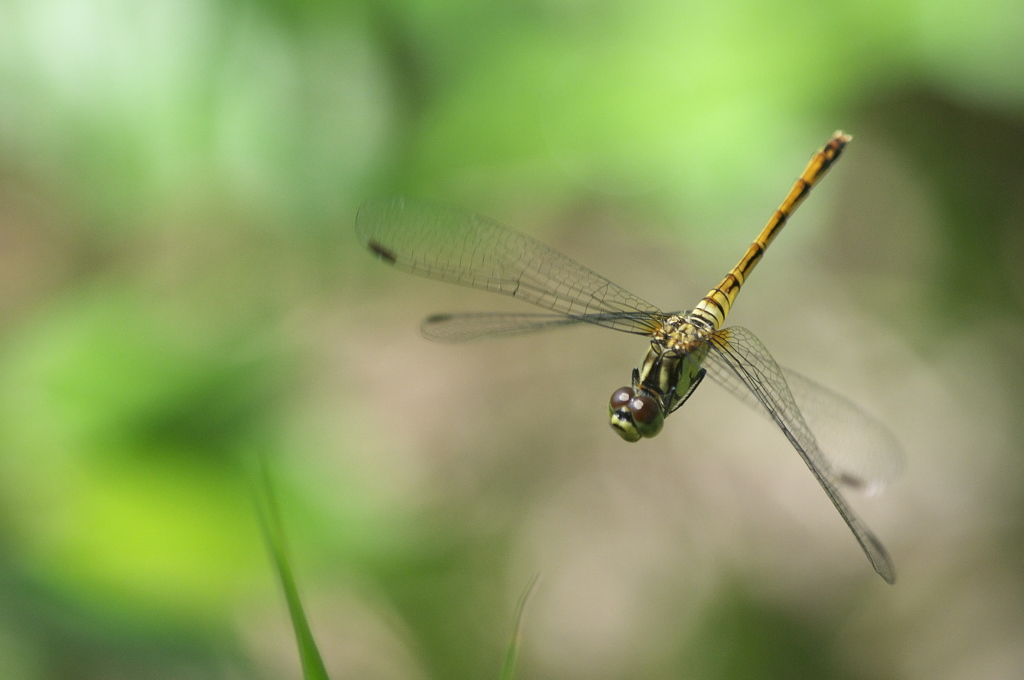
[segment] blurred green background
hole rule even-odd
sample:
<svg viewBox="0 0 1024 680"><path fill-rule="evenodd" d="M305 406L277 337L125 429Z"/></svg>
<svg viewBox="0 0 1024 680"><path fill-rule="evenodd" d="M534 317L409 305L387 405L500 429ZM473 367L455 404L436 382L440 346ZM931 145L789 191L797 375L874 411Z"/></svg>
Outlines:
<svg viewBox="0 0 1024 680"><path fill-rule="evenodd" d="M286 612L257 528L245 461L258 452L272 460L301 587L332 678L463 680L496 677L517 597L535 570L544 575L526 617L519 677L599 680L624 678L1011 678L1024 668L1024 487L1021 414L1024 392L1024 5L1016 0L823 3L420 0L337 3L307 0L3 0L0 24L0 679L297 678L300 672ZM905 447L905 471L881 497L850 499L892 552L901 580L891 588L875 575L820 489L778 431L713 385L703 387L656 440L629 447L608 429L605 403L643 356L645 340L592 328L460 347L429 344L417 334L418 319L434 311L524 309L512 301L408 277L372 261L353 236L354 211L365 197L401 192L463 206L520 227L668 310L690 307L735 263L815 150L839 127L855 135L842 160L789 225L740 297L730 321L753 329L779 360L846 394L888 423Z"/></svg>

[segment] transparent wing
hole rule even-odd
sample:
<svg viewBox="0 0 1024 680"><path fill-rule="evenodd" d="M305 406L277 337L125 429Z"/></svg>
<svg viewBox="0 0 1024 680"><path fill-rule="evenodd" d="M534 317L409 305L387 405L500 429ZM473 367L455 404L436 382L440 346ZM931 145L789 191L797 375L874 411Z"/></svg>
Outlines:
<svg viewBox="0 0 1024 680"><path fill-rule="evenodd" d="M832 466L840 483L872 495L880 492L902 471L904 459L902 448L895 436L884 424L843 396L793 370L783 367L784 377L808 425L815 436L820 448Z"/></svg>
<svg viewBox="0 0 1024 680"><path fill-rule="evenodd" d="M784 378L832 473L834 481L844 486L872 495L879 492L903 470L902 448L893 433L877 419L843 396L789 368L780 367ZM709 371L724 388L756 411L769 418L774 419L765 405L736 373L708 367Z"/></svg>
<svg viewBox="0 0 1024 680"><path fill-rule="evenodd" d="M836 485L841 477L824 456L812 431L804 418L782 370L759 340L749 331L741 327L730 327L716 332L710 339L711 349L708 353L704 364L709 374L735 394L741 393L737 386L737 380L749 390L799 453L855 536L877 573L890 584L895 582L894 567L883 545L849 507Z"/></svg>
<svg viewBox="0 0 1024 680"><path fill-rule="evenodd" d="M497 339L559 328L592 324L606 326L623 319L635 317L635 312L590 314L581 316L565 316L558 314L528 313L472 313L436 314L426 318L421 324L421 332L427 339L438 342L458 343L480 339Z"/></svg>
<svg viewBox="0 0 1024 680"><path fill-rule="evenodd" d="M382 260L400 269L429 278L494 292L518 298L562 315L581 318L590 317L588 322L631 333L649 334L659 327L665 316L659 309L564 255L527 236L487 218L457 209L400 198L366 202L360 209L356 219L356 231L361 241Z"/></svg>
<svg viewBox="0 0 1024 680"><path fill-rule="evenodd" d="M435 314L425 319L421 324L421 332L427 339L438 342L456 343L485 338L501 338L587 323L590 317L606 320L609 315L589 315L582 317L569 317L557 314L526 313L522 314L488 313L459 313L457 314Z"/></svg>

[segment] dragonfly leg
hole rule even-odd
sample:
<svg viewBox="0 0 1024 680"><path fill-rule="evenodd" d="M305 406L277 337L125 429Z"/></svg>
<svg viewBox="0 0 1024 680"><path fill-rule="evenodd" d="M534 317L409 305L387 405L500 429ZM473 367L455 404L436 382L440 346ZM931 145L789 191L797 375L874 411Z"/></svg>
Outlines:
<svg viewBox="0 0 1024 680"><path fill-rule="evenodd" d="M683 405L693 393L706 375L706 369L701 368L697 374L694 377L684 395L680 398L678 402L674 404L668 412L670 414L672 413ZM675 386L673 386L670 396L669 403L671 404L676 397Z"/></svg>

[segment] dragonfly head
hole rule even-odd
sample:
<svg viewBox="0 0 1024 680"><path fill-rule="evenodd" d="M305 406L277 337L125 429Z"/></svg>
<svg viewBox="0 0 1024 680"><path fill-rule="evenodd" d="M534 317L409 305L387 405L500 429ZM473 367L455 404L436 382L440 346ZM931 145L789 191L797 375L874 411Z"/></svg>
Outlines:
<svg viewBox="0 0 1024 680"><path fill-rule="evenodd" d="M664 413L660 402L643 390L638 391L631 387L623 387L614 392L609 403L610 425L626 441L635 442L643 438L655 437L661 430L664 423Z"/></svg>

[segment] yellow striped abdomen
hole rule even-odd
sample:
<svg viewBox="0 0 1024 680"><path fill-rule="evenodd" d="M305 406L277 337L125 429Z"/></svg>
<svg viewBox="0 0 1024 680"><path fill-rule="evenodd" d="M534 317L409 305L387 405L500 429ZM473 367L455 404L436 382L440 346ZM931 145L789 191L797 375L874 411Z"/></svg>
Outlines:
<svg viewBox="0 0 1024 680"><path fill-rule="evenodd" d="M804 171L794 184L790 192L736 266L728 273L722 281L704 297L691 313L691 317L698 317L711 326L711 330L716 330L722 326L744 282L763 255L767 248L782 229L789 217L801 203L814 185L820 180L839 157L851 137L838 130L830 139L813 157Z"/></svg>

